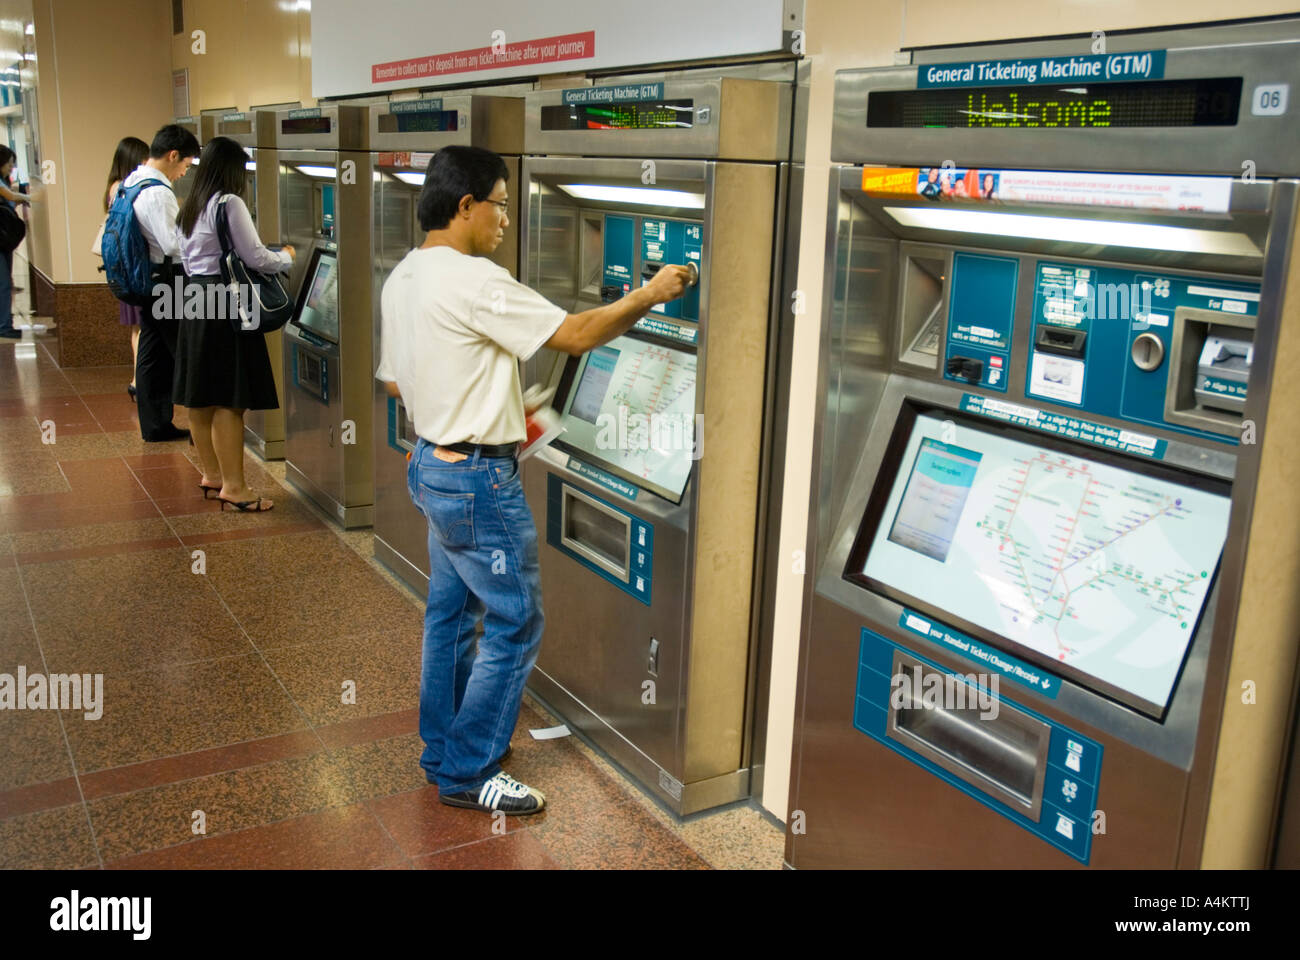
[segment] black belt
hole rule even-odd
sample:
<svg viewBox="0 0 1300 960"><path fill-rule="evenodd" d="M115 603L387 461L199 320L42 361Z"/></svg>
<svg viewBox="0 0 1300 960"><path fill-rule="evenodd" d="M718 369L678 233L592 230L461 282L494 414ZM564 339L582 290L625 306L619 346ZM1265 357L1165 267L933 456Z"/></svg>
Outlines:
<svg viewBox="0 0 1300 960"><path fill-rule="evenodd" d="M462 442L453 444L441 444L437 445L444 449L472 456L476 453L483 457L497 458L512 457L516 456L518 447L517 443L493 445L484 445Z"/></svg>

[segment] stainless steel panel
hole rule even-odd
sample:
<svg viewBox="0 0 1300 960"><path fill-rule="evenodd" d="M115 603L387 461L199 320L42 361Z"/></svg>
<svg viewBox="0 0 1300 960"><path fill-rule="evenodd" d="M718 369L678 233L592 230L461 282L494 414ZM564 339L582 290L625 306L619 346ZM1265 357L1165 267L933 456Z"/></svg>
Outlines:
<svg viewBox="0 0 1300 960"><path fill-rule="evenodd" d="M342 439L339 426L344 418L340 382L340 351L336 345L321 347L301 336L291 323L283 329L286 358L285 396L286 420L286 460L300 473L310 479L313 488L321 492L328 501L318 504L340 520L345 498ZM329 395L329 404L322 403L317 395L297 383L294 372L296 365L301 372L304 354L325 364Z"/></svg>
<svg viewBox="0 0 1300 960"><path fill-rule="evenodd" d="M1136 267L1129 250L1108 262L1066 239L1009 247L1000 239L973 235L918 236L879 216L879 202L860 193L861 168L833 168L828 195L826 290L818 381L826 399L817 412L809 553L817 572L807 578L790 809L804 812L809 833L787 836L787 860L795 866L1078 866L1076 862L856 730L846 718L855 690L860 629L865 626L961 673L970 666L932 643L897 629L901 606L843 580L842 571L904 397L956 408L963 393L983 391L943 381L941 372L899 362L900 295L894 280L902 265L888 247L909 250L909 241L927 241L932 248L993 250L1022 258L1010 363L1019 372L1027 364L1033 260L1043 257ZM1199 857L1249 525L1258 447L1234 447L1145 425L1141 429L1167 441L1166 464L1233 481L1233 506L1219 572L1163 722L1143 717L1077 684L1065 682L1056 700L1004 687L1007 697L1102 742L1105 753L1097 805L1107 815L1108 833L1093 837L1091 866L1196 866ZM1246 417L1264 415L1271 379L1278 306L1297 194L1294 181L1234 185L1230 212L1210 218L1258 238L1266 255L1252 264L1189 256L1169 257L1160 268L1175 273L1263 280ZM1051 402L1024 396L1024 376L1012 375L1000 400L1051 409ZM1141 222L1166 222L1161 214L1134 213ZM834 831L814 836L813 824L835 823ZM1118 426L1124 422L1088 413L1089 418ZM1076 208L1057 208L1056 215L1075 216Z"/></svg>
<svg viewBox="0 0 1300 960"><path fill-rule="evenodd" d="M337 252L339 343L324 347L301 335L292 321L284 328L285 438L284 453L290 479L306 478L303 490L346 527L370 525L374 495L372 317L372 242L373 154L355 151L278 150L281 230L298 251L290 285L300 293L315 245ZM329 406L323 421L321 402L293 386L293 350L310 348L330 357ZM332 185L334 198L333 238L322 235L323 189ZM334 178L311 176L297 168L306 163L334 168ZM360 110L344 116L363 117Z"/></svg>
<svg viewBox="0 0 1300 960"><path fill-rule="evenodd" d="M855 695L862 616L815 594L809 607L802 659L789 810L803 812L806 834L787 833L785 859L790 866L816 868L967 869L971 868L1078 869L1080 863L906 758L854 729L850 718ZM1109 869L1175 865L1187 779L1185 772L1119 740L1112 740L1049 705L1035 701L1033 708L1105 744L1104 767L1097 804L1106 814L1106 834L1093 837L1091 867ZM917 651L955 671L969 672L969 664L933 647ZM878 631L915 650L920 645L888 628Z"/></svg>
<svg viewBox="0 0 1300 960"><path fill-rule="evenodd" d="M692 99L694 112L690 129L559 131L541 129L541 108L563 104L563 91L559 89L534 91L527 96L525 150L528 154L619 157L687 157L781 161L789 159L791 99L787 92L771 101L774 116L754 116L741 109L729 113L724 111L724 88L729 84L755 83L786 87L773 81L724 78L662 80L664 84L664 99ZM602 78L596 85L634 81L630 78ZM654 82L654 75L645 75L640 82ZM753 136L744 136L745 130L753 130Z"/></svg>
<svg viewBox="0 0 1300 960"><path fill-rule="evenodd" d="M547 623L535 672L545 676L601 719L590 734L608 750L600 730L605 726L633 744L659 767L681 780L684 762L678 737L683 714L682 688L685 676L688 636L682 599L691 596L686 572L690 547L685 525L691 491L679 507L648 496L629 503L566 468L567 456L547 450L523 465L525 492L539 530L543 602ZM654 525L653 605L649 607L546 543L548 476L552 473L577 490L612 502ZM659 640L659 667L653 704L644 702L647 658L651 638ZM580 722L575 716L565 715L570 722Z"/></svg>
<svg viewBox="0 0 1300 960"><path fill-rule="evenodd" d="M1180 40L1177 34L1124 34L1108 38L1109 52L1157 49L1161 43L1180 44L1167 47L1164 79L1243 77L1242 101L1237 125L1227 135L1221 127L1112 128L1105 131L1103 145L1095 131L1086 128L1034 129L866 128L867 95L872 90L914 90L925 65L844 71L837 74L831 156L834 161L932 166L950 158L961 167L1022 168L1170 173L1243 175L1242 159L1253 160L1255 176L1294 175L1294 158L1300 151L1300 129L1294 121L1296 105L1290 105L1291 119L1251 115L1251 95L1258 84L1290 83L1291 89L1300 89L1300 21L1284 20L1269 25L1267 39L1240 45L1206 46L1202 37ZM963 58L952 52L942 62L960 62ZM1068 54L1087 53L1081 41ZM1012 56L1026 56L1027 44ZM972 52L972 59L984 59L986 54ZM1248 153L1242 153L1242 143L1251 144Z"/></svg>
<svg viewBox="0 0 1300 960"><path fill-rule="evenodd" d="M310 108L295 108L275 111L275 144L270 144L281 150L346 149L367 150L369 130L367 106L334 104ZM330 119L330 132L297 133L285 131L284 124L293 119L290 114L300 114L309 111L314 111L312 115Z"/></svg>
<svg viewBox="0 0 1300 960"><path fill-rule="evenodd" d="M457 112L457 129L453 131L405 132L381 129L392 124L387 118L398 112L393 107L420 101L393 101L377 104L369 110L369 148L373 151L415 151L432 153L444 146L472 144L502 154L519 154L523 151L522 128L524 106L523 97L450 93L444 96L428 95L422 99L441 100L443 110Z"/></svg>

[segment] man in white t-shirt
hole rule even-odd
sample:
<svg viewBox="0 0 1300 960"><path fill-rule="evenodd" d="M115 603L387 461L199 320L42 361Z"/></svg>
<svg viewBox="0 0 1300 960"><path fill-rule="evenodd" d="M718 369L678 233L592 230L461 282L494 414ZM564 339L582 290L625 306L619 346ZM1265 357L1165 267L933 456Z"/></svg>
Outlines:
<svg viewBox="0 0 1300 960"><path fill-rule="evenodd" d="M525 414L517 366L543 346L577 356L621 335L654 306L681 296L691 278L685 266L665 265L648 284L612 304L569 315L486 258L501 242L507 227L508 169L498 155L476 147L446 147L432 157L419 203L419 219L427 239L395 268L382 291L381 358L377 376L402 398L420 438L408 468L408 488L429 526L430 580L425 622L420 699L421 764L445 804L513 815L537 813L545 803L542 793L510 778L500 768L517 720L524 684L535 662L543 628L537 534L518 474L517 446L525 438ZM475 651L475 626L481 615L484 629Z"/></svg>

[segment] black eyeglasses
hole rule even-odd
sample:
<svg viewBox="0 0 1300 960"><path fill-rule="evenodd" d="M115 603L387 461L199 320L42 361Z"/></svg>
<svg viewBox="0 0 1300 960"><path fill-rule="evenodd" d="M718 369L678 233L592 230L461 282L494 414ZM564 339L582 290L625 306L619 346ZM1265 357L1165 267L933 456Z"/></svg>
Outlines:
<svg viewBox="0 0 1300 960"><path fill-rule="evenodd" d="M504 213L508 213L508 201L494 200L489 198L482 202L492 203L496 206Z"/></svg>

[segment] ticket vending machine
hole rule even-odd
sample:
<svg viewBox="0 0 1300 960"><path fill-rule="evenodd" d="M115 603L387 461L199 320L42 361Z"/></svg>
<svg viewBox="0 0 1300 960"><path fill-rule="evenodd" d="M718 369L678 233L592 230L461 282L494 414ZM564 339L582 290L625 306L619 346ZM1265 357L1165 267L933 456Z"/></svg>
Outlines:
<svg viewBox="0 0 1300 960"><path fill-rule="evenodd" d="M215 135L227 137L241 144L248 155L244 199L263 243L274 244L281 242L279 201L279 176L276 152L276 113L270 109L240 112L224 112L215 116ZM264 460L283 460L284 436L283 343L281 332L276 332L265 336L280 405L276 410L246 410L244 433L246 445Z"/></svg>
<svg viewBox="0 0 1300 960"><path fill-rule="evenodd" d="M286 478L345 528L370 526L373 512L372 389L371 321L373 156L368 150L368 108L352 104L279 111L275 115L281 236L298 251L289 287L298 290L298 312L282 331L285 427Z"/></svg>
<svg viewBox="0 0 1300 960"><path fill-rule="evenodd" d="M554 404L566 431L524 468L525 490L540 530L543 602L548 622L530 689L635 776L649 792L682 815L748 795L747 690L764 397L777 221L790 146L791 83L717 76L710 79L617 84L529 94L522 188L529 198L522 269L527 283L572 313L614 300L647 281L663 263L694 264L700 280L680 299L655 310L623 336L577 359L540 353L528 366L528 382L548 381L557 386Z"/></svg>
<svg viewBox="0 0 1300 960"><path fill-rule="evenodd" d="M519 157L523 150L523 99L458 92L444 97L394 102L373 107L370 114L370 146L376 153L374 200L373 354L376 366L381 353L381 290L393 268L426 236L419 224L418 203L430 159L435 151L447 145L478 145L502 155L509 170L509 220L517 225L520 168ZM373 397L374 451L374 551L377 558L422 596L427 590L429 572L426 522L410 500L406 480L407 456L419 441L401 400L388 396L381 381L375 379ZM490 259L518 275L518 229L513 226Z"/></svg>
<svg viewBox="0 0 1300 960"><path fill-rule="evenodd" d="M1212 802L1230 843L1246 840L1231 795L1233 779L1215 783L1216 756L1229 751L1237 761L1270 749L1267 736L1226 743L1234 696L1228 669L1251 643L1277 643L1278 663L1294 664L1294 634L1265 641L1250 628L1244 576L1252 512L1261 510L1261 447L1279 426L1268 408L1286 384L1275 364L1297 201L1296 107L1273 95L1300 81L1293 23L1111 37L1109 54L1090 55L1088 39L915 52L916 65L841 72L836 79L826 278L808 557L817 561L806 586L786 860L793 867L1198 867L1204 861ZM1242 157L1252 158L1255 174L1242 181Z"/></svg>

